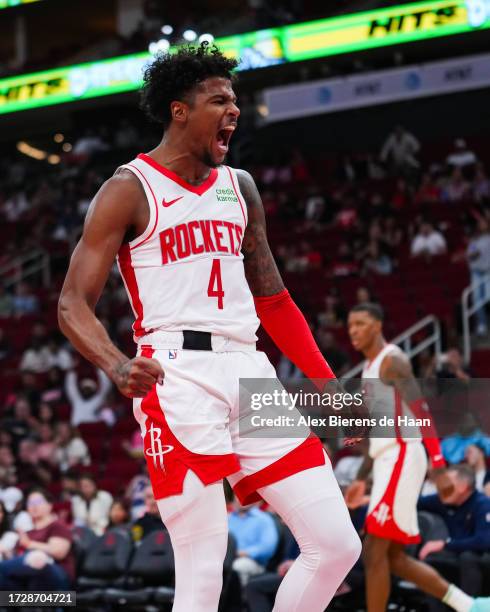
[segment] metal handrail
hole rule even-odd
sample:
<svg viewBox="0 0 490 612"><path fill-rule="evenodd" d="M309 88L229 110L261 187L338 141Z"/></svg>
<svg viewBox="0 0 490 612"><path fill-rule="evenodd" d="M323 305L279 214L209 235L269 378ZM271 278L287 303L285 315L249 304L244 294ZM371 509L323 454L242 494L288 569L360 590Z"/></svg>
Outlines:
<svg viewBox="0 0 490 612"><path fill-rule="evenodd" d="M49 287L51 280L50 257L48 253L41 249L37 249L27 254L14 258L5 264L0 269L0 278L3 279L3 284L6 289L17 284L26 278L41 271L42 275L43 287Z"/></svg>
<svg viewBox="0 0 490 612"><path fill-rule="evenodd" d="M474 293L487 283L490 284L490 274L485 276L477 282L473 282L463 290L461 299L462 313L463 343L463 358L465 364L469 364L471 356L471 342L470 319L477 311L490 301L490 292L485 291L483 297L475 296ZM472 302L471 306L469 305L470 297Z"/></svg>
<svg viewBox="0 0 490 612"><path fill-rule="evenodd" d="M391 340L390 343L401 346L410 359L432 345L434 345L436 358L439 358L441 351L441 332L439 320L433 315L428 315ZM414 346L412 344L412 336L429 325L433 325L434 329L432 334ZM342 378L352 378L359 374L363 368L364 362L361 362L346 373Z"/></svg>

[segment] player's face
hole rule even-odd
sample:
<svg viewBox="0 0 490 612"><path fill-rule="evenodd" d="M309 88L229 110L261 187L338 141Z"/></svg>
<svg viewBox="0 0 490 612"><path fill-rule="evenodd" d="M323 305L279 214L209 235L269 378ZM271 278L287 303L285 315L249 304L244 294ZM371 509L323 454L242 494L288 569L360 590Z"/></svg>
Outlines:
<svg viewBox="0 0 490 612"><path fill-rule="evenodd" d="M381 331L381 323L365 311L349 312L348 321L348 331L353 347L357 350L361 352L365 351L370 346Z"/></svg>
<svg viewBox="0 0 490 612"><path fill-rule="evenodd" d="M205 80L199 87L189 108L188 125L193 144L196 153L207 166L216 167L223 163L228 152L230 140L236 127L240 112L236 104L237 99L229 79L214 77Z"/></svg>

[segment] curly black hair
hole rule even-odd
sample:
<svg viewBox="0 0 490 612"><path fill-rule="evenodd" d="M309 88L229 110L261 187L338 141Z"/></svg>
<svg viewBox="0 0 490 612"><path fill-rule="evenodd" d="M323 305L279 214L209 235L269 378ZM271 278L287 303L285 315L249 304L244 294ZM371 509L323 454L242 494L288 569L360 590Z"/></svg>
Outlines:
<svg viewBox="0 0 490 612"><path fill-rule="evenodd" d="M175 53L160 53L146 69L143 78L144 83L141 93L141 107L151 120L162 125L165 129L171 121L170 103L175 100L184 101L185 97L200 83L208 78L217 77L232 79L232 72L238 65L237 59L227 58L214 44L211 48L207 40L196 47L189 46L183 47Z"/></svg>

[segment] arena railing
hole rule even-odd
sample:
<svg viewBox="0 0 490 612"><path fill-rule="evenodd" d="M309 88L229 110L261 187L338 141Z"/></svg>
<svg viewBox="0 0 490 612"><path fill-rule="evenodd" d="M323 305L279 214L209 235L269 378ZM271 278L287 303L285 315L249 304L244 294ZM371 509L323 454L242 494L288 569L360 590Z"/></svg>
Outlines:
<svg viewBox="0 0 490 612"><path fill-rule="evenodd" d="M400 346L411 359L426 349L433 346L436 359L439 359L441 352L441 330L439 320L433 315L428 315L414 324L389 342ZM346 373L341 379L354 378L362 372L364 362L361 362ZM431 328L432 332L425 338L419 342L415 342L415 335L426 328Z"/></svg>
<svg viewBox="0 0 490 612"><path fill-rule="evenodd" d="M18 283L35 274L41 273L43 287L49 287L51 280L51 273L50 258L48 253L41 249L36 249L28 254L13 258L0 268L0 278L7 289L18 284Z"/></svg>
<svg viewBox="0 0 490 612"><path fill-rule="evenodd" d="M473 315L490 301L490 292L488 289L490 286L490 274L485 276L478 281L472 283L463 290L461 299L462 313L463 345L463 353L464 363L468 365L471 358L471 335L470 320ZM483 289L483 295L477 295Z"/></svg>

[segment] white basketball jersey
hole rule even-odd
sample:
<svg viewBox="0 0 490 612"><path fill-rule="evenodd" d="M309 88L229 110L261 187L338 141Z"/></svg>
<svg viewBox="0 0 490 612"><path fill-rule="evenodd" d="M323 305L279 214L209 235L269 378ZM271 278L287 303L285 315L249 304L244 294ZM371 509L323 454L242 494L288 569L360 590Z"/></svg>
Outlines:
<svg viewBox="0 0 490 612"><path fill-rule="evenodd" d="M374 412L374 416L379 420L382 415L394 420L395 425L390 427L396 437L376 437L376 427L371 428L370 437L369 453L372 458L378 457L386 449L396 444L400 439L409 442L419 441L419 438L413 438L414 426L408 427L398 422L398 417L415 418L406 403L401 398L395 388L382 382L380 376L381 364L386 356L393 353L403 354L403 351L396 345L388 343L370 363L366 361L362 372L363 386L368 408ZM382 427L384 435L388 431L386 427ZM408 432L412 433L412 437L403 434ZM369 379L377 379L370 383Z"/></svg>
<svg viewBox="0 0 490 612"><path fill-rule="evenodd" d="M146 155L141 153L137 158L121 167L131 171L140 180L147 197L150 213L149 225L140 236L122 245L117 257L118 265L136 318L133 328L135 341L155 330L178 331L189 329L210 332L243 342L251 343L256 341L256 331L259 324L250 290L245 277L241 245L247 222L247 209L239 187L236 171L226 166L211 170L209 177L199 186L193 186Z"/></svg>

